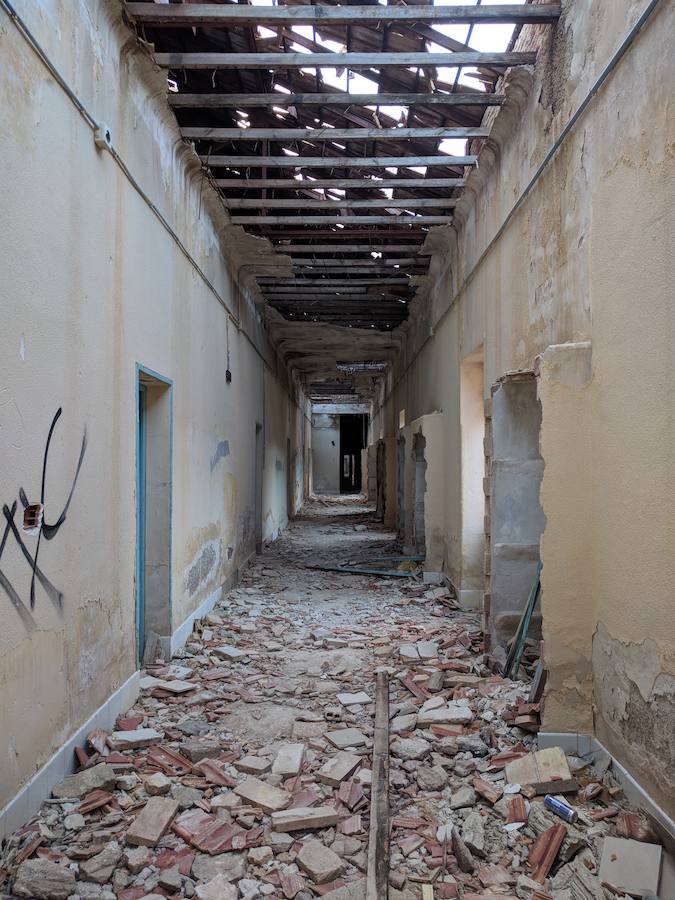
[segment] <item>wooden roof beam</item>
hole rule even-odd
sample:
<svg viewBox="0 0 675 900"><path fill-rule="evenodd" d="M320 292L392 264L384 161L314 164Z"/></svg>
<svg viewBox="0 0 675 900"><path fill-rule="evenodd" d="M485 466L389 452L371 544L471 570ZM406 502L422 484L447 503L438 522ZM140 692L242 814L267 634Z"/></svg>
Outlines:
<svg viewBox="0 0 675 900"><path fill-rule="evenodd" d="M330 93L284 94L277 91L265 94L179 93L168 93L168 102L172 107L183 108L226 108L273 107L286 108L292 106L396 106L425 105L459 107L469 106L480 107L503 105L505 99L504 95L484 92L448 94L438 93L410 93L368 94Z"/></svg>
<svg viewBox="0 0 675 900"><path fill-rule="evenodd" d="M415 252L422 247L422 242L415 244L400 244L392 243L385 245L370 245L366 243L358 244L321 244L317 245L305 244L286 245L276 244L275 249L280 253L288 255L326 254L341 253L368 254L375 252L385 253L400 252Z"/></svg>
<svg viewBox="0 0 675 900"><path fill-rule="evenodd" d="M296 199L232 198L225 199L226 204L229 209L254 209L258 208L275 209L319 209L323 210L374 209L390 209L394 208L409 209L442 208L455 208L458 199L448 198L433 198L394 199L382 198L361 200L341 199L309 199L300 197Z"/></svg>
<svg viewBox="0 0 675 900"><path fill-rule="evenodd" d="M457 156L449 155L377 157L352 157L348 156L328 157L290 156L234 156L219 154L206 155L202 154L200 159L211 167L243 168L245 169L266 167L297 168L406 168L427 166L444 166L449 167L474 166L478 160L476 155Z"/></svg>
<svg viewBox="0 0 675 900"><path fill-rule="evenodd" d="M360 286L379 288L383 285L403 285L410 286L409 278L403 277L380 277L375 280L360 278L356 279L336 278L326 278L317 276L303 277L297 277L292 275L282 277L258 276L257 281L259 286L297 287L306 286L316 287L321 286L327 286L333 288L362 287Z"/></svg>
<svg viewBox="0 0 675 900"><path fill-rule="evenodd" d="M357 52L337 53L313 53L279 52L263 53L161 52L153 54L155 61L159 66L170 69L232 69L241 70L264 69L299 69L344 68L352 70L391 67L464 67L533 65L536 60L536 52L487 52L471 51L467 52L407 52L361 53ZM302 7L267 7L264 9L298 9ZM401 9L406 7L391 7ZM230 9L236 8L233 4Z"/></svg>
<svg viewBox="0 0 675 900"><path fill-rule="evenodd" d="M485 127L448 127L426 128L419 127L381 128L353 128L343 129L331 127L299 128L234 128L185 126L180 130L184 138L199 140L224 141L260 140L291 141L307 140L312 142L320 141L371 140L394 139L425 139L432 138L436 140L483 138L489 136L490 129Z"/></svg>
<svg viewBox="0 0 675 900"><path fill-rule="evenodd" d="M426 178L419 176L415 178L358 179L354 178L341 179L317 178L312 180L280 179L214 179L215 186L222 188L245 189L266 189L271 188L301 191L328 188L351 190L358 189L380 190L387 188L456 188L464 186L466 180L462 178Z"/></svg>
<svg viewBox="0 0 675 900"><path fill-rule="evenodd" d="M447 224L452 221L452 216L436 215L425 215L415 216L399 215L380 216L372 215L329 215L322 216L266 216L262 215L240 216L231 216L231 223L239 225L294 225L301 224L305 225L338 223L367 225L372 224L383 224L402 225L421 224L434 225Z"/></svg>
<svg viewBox="0 0 675 900"><path fill-rule="evenodd" d="M380 6L313 6L309 5L257 7L246 5L206 3L158 4L151 2L127 2L126 10L138 24L162 26L194 26L205 25L221 27L248 25L283 24L296 25L300 24L319 25L326 23L356 24L360 25L396 22L422 22L438 24L461 24L512 23L517 24L554 23L561 14L560 2L537 5L510 4L501 6Z"/></svg>

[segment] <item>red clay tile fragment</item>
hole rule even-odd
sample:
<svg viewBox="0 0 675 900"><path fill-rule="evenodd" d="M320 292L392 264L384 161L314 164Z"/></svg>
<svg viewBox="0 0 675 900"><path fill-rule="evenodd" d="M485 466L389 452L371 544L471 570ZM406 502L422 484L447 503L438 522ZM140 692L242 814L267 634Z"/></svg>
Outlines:
<svg viewBox="0 0 675 900"><path fill-rule="evenodd" d="M558 854L561 845L568 831L563 824L555 824L545 831L538 837L530 852L529 863L534 868L531 876L534 881L543 883L549 872Z"/></svg>
<svg viewBox="0 0 675 900"><path fill-rule="evenodd" d="M137 716L131 717L122 718L117 720L117 730L122 731L133 731L140 727L144 717L142 716Z"/></svg>
<svg viewBox="0 0 675 900"><path fill-rule="evenodd" d="M77 813L85 814L100 808L114 801L114 797L112 793L99 789L89 792L77 808Z"/></svg>
<svg viewBox="0 0 675 900"><path fill-rule="evenodd" d="M520 796L515 796L510 799L508 809L506 824L525 823L528 821L528 813L524 798Z"/></svg>
<svg viewBox="0 0 675 900"><path fill-rule="evenodd" d="M201 774L210 782L219 786L234 787L238 782L223 770L223 763L213 759L205 758L195 765L194 769Z"/></svg>
<svg viewBox="0 0 675 900"><path fill-rule="evenodd" d="M188 774L193 771L193 766L187 759L168 747L158 745L149 748L147 755L148 762L157 766L166 774L175 777Z"/></svg>
<svg viewBox="0 0 675 900"><path fill-rule="evenodd" d="M280 873L280 885L284 895L287 900L293 900L298 893L304 889L305 885L305 880L300 874L290 874Z"/></svg>
<svg viewBox="0 0 675 900"><path fill-rule="evenodd" d="M487 781L477 776L473 780L473 785L475 792L491 803L495 803L503 796L503 789L502 787Z"/></svg>

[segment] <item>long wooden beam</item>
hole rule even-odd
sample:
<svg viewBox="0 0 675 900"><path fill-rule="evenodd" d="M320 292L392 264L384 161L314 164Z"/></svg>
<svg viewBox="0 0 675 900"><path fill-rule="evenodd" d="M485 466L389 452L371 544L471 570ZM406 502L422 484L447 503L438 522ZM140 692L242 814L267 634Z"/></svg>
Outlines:
<svg viewBox="0 0 675 900"><path fill-rule="evenodd" d="M386 188L452 188L464 186L465 178L419 178L353 179L338 179L320 178L309 180L283 179L214 179L214 184L219 187L237 189L264 189L273 188L305 191L322 188L349 189L361 189L378 190Z"/></svg>
<svg viewBox="0 0 675 900"><path fill-rule="evenodd" d="M452 127L350 128L346 129L332 128L235 128L186 126L180 130L185 138L200 140L229 141L251 140L328 141L401 139L465 139L487 137L491 131L487 127Z"/></svg>
<svg viewBox="0 0 675 900"><path fill-rule="evenodd" d="M343 264L330 266L305 270L308 274L313 272L331 274L383 274L390 274L396 270L392 267L382 266L370 266L364 265L351 267L347 269ZM416 266L410 265L406 267L401 267L400 271L406 271L419 268ZM425 274L425 270L420 271L415 271L414 274Z"/></svg>
<svg viewBox="0 0 675 900"><path fill-rule="evenodd" d="M389 676L386 670L381 669L376 672L376 695L373 752L372 753L372 778L366 886L365 900L389 900L389 862L390 856L389 833L389 691Z"/></svg>
<svg viewBox="0 0 675 900"><path fill-rule="evenodd" d="M476 106L481 107L502 105L505 99L504 95L484 92L447 94L439 92L431 93L370 94L330 93L285 94L278 92L260 94L186 93L168 93L168 102L172 107L189 108L223 108L274 107L285 108L293 106L420 106Z"/></svg>
<svg viewBox="0 0 675 900"><path fill-rule="evenodd" d="M446 155L422 156L366 157L352 157L348 156L336 157L282 156L235 156L214 154L199 156L202 161L213 167L244 168L264 168L268 167L299 168L383 168L391 167L404 168L427 166L473 166L477 160L475 155L460 156Z"/></svg>
<svg viewBox="0 0 675 900"><path fill-rule="evenodd" d="M452 198L433 198L395 199L382 198L361 200L341 199L333 199L325 200L301 198L290 199L238 198L230 198L225 201L229 209L253 209L258 208L281 209L291 209L295 208L308 209L336 210L343 209L378 209L391 208L414 209L443 208L454 208L458 201Z"/></svg>
<svg viewBox="0 0 675 900"><path fill-rule="evenodd" d="M295 52L245 53L191 52L162 52L154 54L155 62L161 67L171 69L234 69L241 70L264 69L273 70L339 68L352 70L375 69L394 67L464 67L533 65L536 60L536 52L487 52L471 51L467 52L401 52L367 53L352 52L342 53L299 53Z"/></svg>
<svg viewBox="0 0 675 900"><path fill-rule="evenodd" d="M275 245L275 249L281 254L292 255L332 254L337 253L370 254L374 252L384 253L401 252L415 252L421 249L423 243L411 244L369 244L364 242L360 244L293 244L289 245L279 244Z"/></svg>
<svg viewBox="0 0 675 900"><path fill-rule="evenodd" d="M274 23L319 25L326 23L361 24L395 22L421 22L450 24L511 23L517 24L552 23L561 15L560 3L549 3L538 5L511 4L499 6L478 6L474 5L452 6L322 6L318 5L278 6L223 5L214 3L162 5L151 2L127 2L126 9L138 23L166 26L193 26L197 25L228 26Z"/></svg>
<svg viewBox="0 0 675 900"><path fill-rule="evenodd" d="M230 220L232 224L247 225L306 225L336 223L368 225L373 224L384 224L401 225L421 224L434 225L450 223L453 216L433 215L408 216L404 215L374 216L366 215L328 215L324 216L266 216L262 215L240 216L232 216Z"/></svg>
<svg viewBox="0 0 675 900"><path fill-rule="evenodd" d="M332 294L325 291L319 291L319 293L303 293L285 294L274 291L264 293L265 300L372 300L378 303L382 300L395 300L405 304L409 299L406 297L398 297L394 294L340 294L333 292Z"/></svg>
<svg viewBox="0 0 675 900"><path fill-rule="evenodd" d="M314 270L318 272L324 271L326 267L334 266L338 263L342 268L350 270L357 267L380 268L403 266L428 266L430 257L396 257L391 259L375 258L356 260L352 259L348 260L321 259L293 260L293 270L298 271Z"/></svg>
<svg viewBox="0 0 675 900"><path fill-rule="evenodd" d="M367 286L378 288L383 285L410 285L408 277L379 277L375 280L369 279L321 278L317 277L297 278L293 275L282 277L257 276L257 281L259 286L277 286L281 287L288 286L329 286L333 288Z"/></svg>

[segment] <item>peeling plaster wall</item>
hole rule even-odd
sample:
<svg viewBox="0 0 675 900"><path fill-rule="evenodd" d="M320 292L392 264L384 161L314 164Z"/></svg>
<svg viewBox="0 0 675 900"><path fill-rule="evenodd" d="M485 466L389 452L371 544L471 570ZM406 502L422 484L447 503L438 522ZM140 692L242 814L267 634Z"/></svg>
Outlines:
<svg viewBox="0 0 675 900"><path fill-rule="evenodd" d="M91 130L4 13L0 13L0 101L4 124L0 132L0 191L5 227L0 252L0 460L0 498L31 558L39 538L22 533L21 487L30 503L38 501L49 430L58 409L46 465L45 521L53 526L65 506L68 514L57 534L41 535L33 604L31 600L32 571L15 535L10 533L0 555L0 603L4 615L0 646L0 808L35 771L135 670L136 458L136 364L142 364L172 382L172 443L171 621L173 630L224 584L233 580L253 549L253 441L256 421L265 422L265 536L272 539L286 523L286 490L276 462L285 459L288 436L297 452L298 430L290 431L291 409L307 408L302 396L288 384L250 299L238 290L228 258L234 242L239 262L247 258L247 239L230 222L211 190L202 183L196 158L183 143L165 100L165 76L155 69L121 21L121 4L112 0L76 0L72 4L35 0L15 5L61 73L98 120L109 123L115 147L139 183L183 241L243 328L229 321L220 303L108 154L95 148ZM232 385L226 384L225 369L233 371Z"/></svg>
<svg viewBox="0 0 675 900"><path fill-rule="evenodd" d="M455 226L432 231L426 246L434 252L430 271L407 325L405 344L391 381L374 412L374 431L395 447L398 410L406 409L409 420L442 409L446 424L449 478L445 487L447 572L454 580L461 566L455 549L461 532L457 395L460 362L483 344L486 389L506 372L534 368L539 356L538 396L542 405L541 453L545 463L541 499L547 524L541 541L545 659L551 671L544 712L544 730L592 730L672 813L672 787L662 769L668 753L662 726L674 671L675 537L675 375L672 242L675 123L673 108L675 6L662 2L501 235L480 259L536 168L646 5L638 0L566 0L558 28L524 27L516 49L539 48L539 59L532 73L511 70L506 77L507 103L489 116L494 128L455 212ZM638 660L657 688L639 688Z"/></svg>

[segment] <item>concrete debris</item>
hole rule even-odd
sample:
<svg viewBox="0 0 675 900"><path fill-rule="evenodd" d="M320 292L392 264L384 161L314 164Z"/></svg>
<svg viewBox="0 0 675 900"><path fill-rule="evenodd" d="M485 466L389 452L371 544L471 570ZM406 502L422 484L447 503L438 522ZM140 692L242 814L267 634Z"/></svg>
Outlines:
<svg viewBox="0 0 675 900"><path fill-rule="evenodd" d="M33 898L40 900L66 900L71 894L75 893L76 879L74 873L69 869L63 866L45 859L33 859L24 861L19 867L14 884L13 891L18 897Z"/></svg>
<svg viewBox="0 0 675 900"><path fill-rule="evenodd" d="M347 535L364 546L363 558L401 553L375 526L355 533L342 514L304 540L312 526L299 522L245 571L241 585L227 594L200 622L172 662L159 662L142 672L140 698L109 734L97 727L77 750L79 770L56 786L36 817L7 839L0 855L0 892L7 897L95 900L136 900L171 897L204 900L353 900L365 898L374 724L375 670L386 665L390 672L390 897L394 900L501 897L605 900L622 889L657 892L661 851L650 824L624 800L607 758L576 760L555 747L539 751L528 720L534 710L528 684L494 675L484 662L479 616L449 606L447 588L432 589L415 578L382 580L366 575L345 576L304 566L309 555L329 564L340 555L339 543ZM563 824L543 806L546 793L563 796L579 815L576 824Z"/></svg>
<svg viewBox="0 0 675 900"><path fill-rule="evenodd" d="M631 895L645 896L650 894L654 895L658 892L660 875L662 850L660 846L621 838L608 837L604 839L599 872L600 880Z"/></svg>

